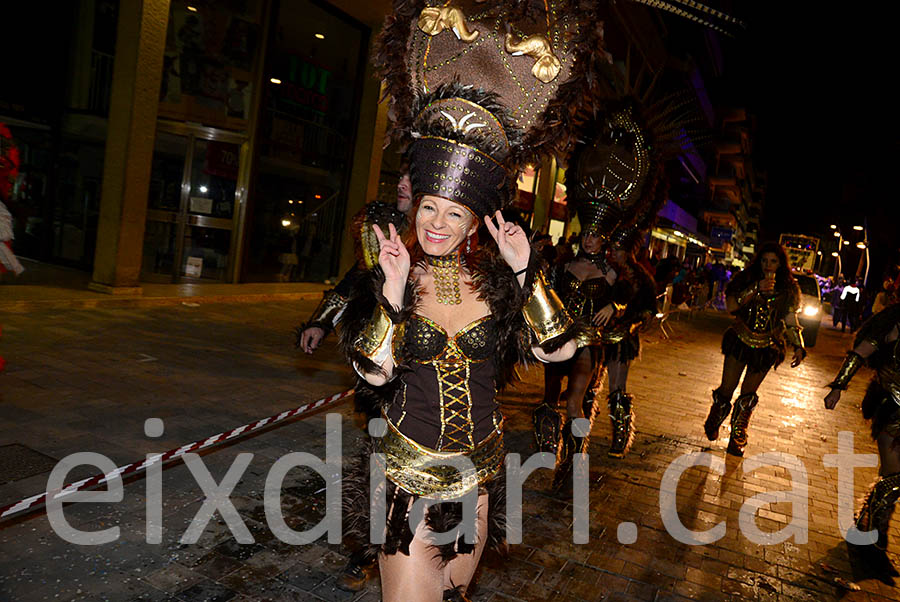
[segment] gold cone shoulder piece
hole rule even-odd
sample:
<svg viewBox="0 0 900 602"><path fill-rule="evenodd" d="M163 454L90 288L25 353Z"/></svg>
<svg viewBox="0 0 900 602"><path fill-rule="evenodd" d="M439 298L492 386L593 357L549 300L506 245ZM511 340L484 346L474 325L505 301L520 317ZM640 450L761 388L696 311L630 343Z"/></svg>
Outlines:
<svg viewBox="0 0 900 602"><path fill-rule="evenodd" d="M542 270L535 275L532 293L522 311L528 325L541 345L552 339L565 333L573 324L573 320L566 311L564 306L555 292L547 283Z"/></svg>

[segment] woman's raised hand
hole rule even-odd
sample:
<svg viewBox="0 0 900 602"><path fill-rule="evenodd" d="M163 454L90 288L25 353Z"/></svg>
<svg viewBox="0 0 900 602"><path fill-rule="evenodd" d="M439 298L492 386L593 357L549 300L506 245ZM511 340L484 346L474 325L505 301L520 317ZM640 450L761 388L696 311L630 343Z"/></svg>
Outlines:
<svg viewBox="0 0 900 602"><path fill-rule="evenodd" d="M389 224L389 235L387 238L377 224L372 227L380 246L379 257L379 264L384 272L386 283L400 283L404 288L408 278L410 269L410 257L408 252L393 224Z"/></svg>
<svg viewBox="0 0 900 602"><path fill-rule="evenodd" d="M523 229L515 223L505 221L499 209L494 216L497 222L497 226L495 226L490 216L485 216L484 220L489 232L496 242L501 256L516 273L527 267L531 251L531 247Z"/></svg>

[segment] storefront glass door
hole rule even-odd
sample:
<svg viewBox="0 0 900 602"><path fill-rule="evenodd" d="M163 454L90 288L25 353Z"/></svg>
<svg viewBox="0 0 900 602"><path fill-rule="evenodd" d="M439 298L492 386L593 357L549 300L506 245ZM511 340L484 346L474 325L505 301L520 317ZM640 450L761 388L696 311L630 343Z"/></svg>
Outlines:
<svg viewBox="0 0 900 602"><path fill-rule="evenodd" d="M238 172L240 165L240 137L229 133L206 129L194 131L186 128L172 127L158 130L153 161L144 244L142 278L147 281L169 282L226 281L233 258L232 234L235 229Z"/></svg>

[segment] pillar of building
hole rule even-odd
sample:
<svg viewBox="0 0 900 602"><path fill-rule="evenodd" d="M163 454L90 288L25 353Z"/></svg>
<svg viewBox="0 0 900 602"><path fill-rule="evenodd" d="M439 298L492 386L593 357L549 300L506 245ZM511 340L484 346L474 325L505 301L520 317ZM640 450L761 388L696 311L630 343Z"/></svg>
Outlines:
<svg viewBox="0 0 900 602"><path fill-rule="evenodd" d="M110 103L108 135L106 145L93 277L89 287L93 290L114 294L134 294L142 292L139 283L147 206L169 7L169 0L142 0L135 2L122 2L119 6L116 47Z"/></svg>
<svg viewBox="0 0 900 602"><path fill-rule="evenodd" d="M355 214L377 196L383 150L383 141L387 123L387 102L378 103L382 83L376 77L371 62L367 60L360 102L361 102L355 147L353 152L352 169L348 189L344 232L341 248L340 270L343 275L355 262L354 238L351 234L351 223ZM370 57L375 37L373 34L369 49Z"/></svg>
<svg viewBox="0 0 900 602"><path fill-rule="evenodd" d="M533 214L532 226L532 230L536 232L546 232L549 225L549 218L550 204L552 203L555 193L557 165L555 158L545 156L542 160L538 183L536 189Z"/></svg>

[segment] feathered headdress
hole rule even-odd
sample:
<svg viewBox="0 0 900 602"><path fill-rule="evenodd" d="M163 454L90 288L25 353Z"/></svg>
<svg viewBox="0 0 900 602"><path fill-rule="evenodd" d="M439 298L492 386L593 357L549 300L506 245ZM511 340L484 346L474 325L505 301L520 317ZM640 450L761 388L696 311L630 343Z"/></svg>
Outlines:
<svg viewBox="0 0 900 602"><path fill-rule="evenodd" d="M603 48L603 31L591 1L533 0L503 0L496 2L461 0L440 3L429 0L397 0L380 38L377 64L391 99L389 139L409 144L413 196L432 194L462 203L480 215L502 207L511 197L510 181L521 166L544 155L564 156L575 140L576 131L596 99L601 65L611 60Z"/></svg>

